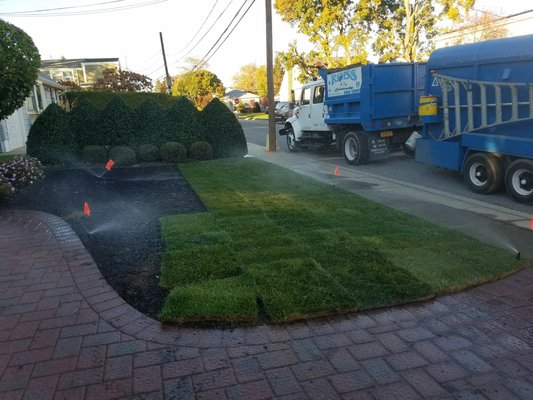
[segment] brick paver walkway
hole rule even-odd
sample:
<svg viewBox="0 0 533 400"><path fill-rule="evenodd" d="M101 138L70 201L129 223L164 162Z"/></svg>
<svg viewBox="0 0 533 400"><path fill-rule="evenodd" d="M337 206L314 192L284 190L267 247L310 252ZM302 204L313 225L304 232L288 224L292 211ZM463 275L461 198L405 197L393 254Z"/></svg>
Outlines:
<svg viewBox="0 0 533 400"><path fill-rule="evenodd" d="M104 399L108 398L169 399L261 399L265 398L380 399L458 398L465 399L533 399L533 270L526 270L501 281L420 304L281 326L263 326L251 328L198 330L162 326L131 308L107 285L94 262L70 227L56 217L38 212L0 212L0 399Z"/></svg>

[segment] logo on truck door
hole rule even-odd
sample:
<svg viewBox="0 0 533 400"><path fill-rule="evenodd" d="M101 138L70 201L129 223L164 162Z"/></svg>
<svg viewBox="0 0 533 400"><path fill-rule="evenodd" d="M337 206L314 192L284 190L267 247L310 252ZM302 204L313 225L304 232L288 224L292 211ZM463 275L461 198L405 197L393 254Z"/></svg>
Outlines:
<svg viewBox="0 0 533 400"><path fill-rule="evenodd" d="M362 80L361 73L361 67L357 67L333 73L327 76L327 93L329 98L342 95L361 93L360 92Z"/></svg>

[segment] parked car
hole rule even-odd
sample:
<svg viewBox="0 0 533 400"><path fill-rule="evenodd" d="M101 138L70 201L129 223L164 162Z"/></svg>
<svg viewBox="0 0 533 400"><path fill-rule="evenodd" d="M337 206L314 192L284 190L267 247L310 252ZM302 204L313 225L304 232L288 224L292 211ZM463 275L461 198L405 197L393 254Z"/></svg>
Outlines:
<svg viewBox="0 0 533 400"><path fill-rule="evenodd" d="M279 121L283 123L289 118L293 116L293 111L295 107L295 103L289 102L278 102L275 107L275 113L276 121Z"/></svg>

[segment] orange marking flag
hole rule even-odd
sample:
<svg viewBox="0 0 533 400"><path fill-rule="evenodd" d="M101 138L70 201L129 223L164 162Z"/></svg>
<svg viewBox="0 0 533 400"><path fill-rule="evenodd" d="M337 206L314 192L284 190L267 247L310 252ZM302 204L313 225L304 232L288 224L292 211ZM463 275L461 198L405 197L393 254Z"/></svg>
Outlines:
<svg viewBox="0 0 533 400"><path fill-rule="evenodd" d="M87 202L85 202L84 205L84 211L83 211L85 215L90 216L91 212L91 211Z"/></svg>
<svg viewBox="0 0 533 400"><path fill-rule="evenodd" d="M113 167L115 163L114 162L111 158L107 163L105 168L110 172Z"/></svg>
<svg viewBox="0 0 533 400"><path fill-rule="evenodd" d="M334 171L335 176L339 176L340 175L340 171L339 167L336 167Z"/></svg>

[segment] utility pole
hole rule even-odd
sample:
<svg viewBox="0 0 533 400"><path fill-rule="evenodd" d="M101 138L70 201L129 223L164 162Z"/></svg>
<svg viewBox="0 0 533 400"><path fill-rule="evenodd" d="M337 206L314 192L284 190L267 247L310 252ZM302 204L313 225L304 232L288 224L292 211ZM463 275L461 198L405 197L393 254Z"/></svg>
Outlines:
<svg viewBox="0 0 533 400"><path fill-rule="evenodd" d="M273 69L273 49L272 26L272 4L271 0L265 0L266 10L266 45L267 55L266 59L267 71L268 109L268 118L269 124L267 151L277 151L276 140L276 134L274 102L274 92Z"/></svg>
<svg viewBox="0 0 533 400"><path fill-rule="evenodd" d="M167 90L167 94L171 94L172 88L172 80L169 74L168 69L167 63L164 46L162 33L160 31L159 33L160 39L162 52L165 70L166 76Z"/></svg>

